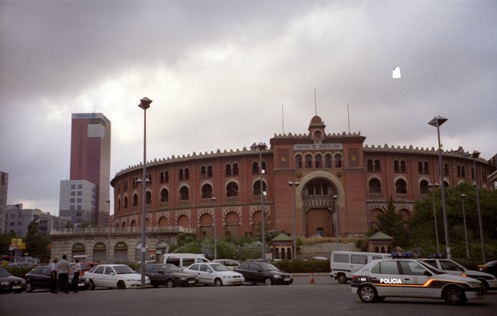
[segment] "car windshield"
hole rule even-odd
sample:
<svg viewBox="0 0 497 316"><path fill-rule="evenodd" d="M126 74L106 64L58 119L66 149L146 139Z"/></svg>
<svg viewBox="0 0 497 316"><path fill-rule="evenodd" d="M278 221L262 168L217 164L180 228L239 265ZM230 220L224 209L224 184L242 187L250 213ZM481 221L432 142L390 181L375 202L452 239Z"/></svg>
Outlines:
<svg viewBox="0 0 497 316"><path fill-rule="evenodd" d="M260 263L260 266L263 271L276 271L279 269L274 266L274 265L267 263Z"/></svg>
<svg viewBox="0 0 497 316"><path fill-rule="evenodd" d="M425 267L427 269L435 274L444 274L444 272L422 261L418 261L418 263Z"/></svg>
<svg viewBox="0 0 497 316"><path fill-rule="evenodd" d="M214 272L215 271L232 271L230 270L225 266L221 264L217 263L212 263L214 264L210 264L210 265Z"/></svg>
<svg viewBox="0 0 497 316"><path fill-rule="evenodd" d="M167 265L163 265L162 268L164 272L182 272L182 270L176 266L172 264L165 264Z"/></svg>
<svg viewBox="0 0 497 316"><path fill-rule="evenodd" d="M0 268L0 277L4 277L11 276L11 275L7 270Z"/></svg>
<svg viewBox="0 0 497 316"><path fill-rule="evenodd" d="M125 274L134 273L134 271L128 266L124 265L122 266L114 266L114 271L115 269L116 274Z"/></svg>

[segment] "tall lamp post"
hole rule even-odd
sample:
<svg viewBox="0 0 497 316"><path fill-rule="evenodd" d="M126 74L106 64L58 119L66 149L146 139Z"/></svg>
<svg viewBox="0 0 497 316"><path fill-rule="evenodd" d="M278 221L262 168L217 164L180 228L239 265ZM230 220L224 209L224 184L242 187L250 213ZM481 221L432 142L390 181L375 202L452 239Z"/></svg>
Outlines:
<svg viewBox="0 0 497 316"><path fill-rule="evenodd" d="M334 194L332 198L334 202L335 221L335 230L336 244L337 252L339 249L339 242L338 237L339 239L338 226L339 224L338 217L337 200L338 196Z"/></svg>
<svg viewBox="0 0 497 316"><path fill-rule="evenodd" d="M139 106L144 112L144 130L143 153L143 164L142 187L142 209L141 244L141 261L142 265L141 270L141 288L144 289L145 287L145 276L146 254L146 187L147 183L146 168L146 111L150 106L153 101L145 97L140 100Z"/></svg>
<svg viewBox="0 0 497 316"><path fill-rule="evenodd" d="M260 143L256 145L255 143L250 147L254 150L257 149L259 150L259 163L260 185L260 193L261 215L261 220L262 240L262 260L265 261L265 220L264 203L263 180L263 173L264 171L262 165L262 151L267 149L267 147L265 143L261 142Z"/></svg>
<svg viewBox="0 0 497 316"><path fill-rule="evenodd" d="M292 205L293 225L293 260L297 259L296 258L297 251L296 244L296 238L297 240L296 233L296 208L295 193L296 189L300 184L299 182L295 182L289 181L288 184L290 187L292 191Z"/></svg>
<svg viewBox="0 0 497 316"><path fill-rule="evenodd" d="M473 151L472 158L473 156L473 168L474 172L475 184L476 196L477 210L479 225L479 229L481 244L482 260L485 264L486 261L485 250L483 233L482 220L480 206L479 194L479 190L478 185L479 187L478 178L478 174L476 166L476 159L478 159L480 154L481 153L477 151Z"/></svg>
<svg viewBox="0 0 497 316"><path fill-rule="evenodd" d="M432 194L433 210L434 222L435 228L436 244L437 254L440 254L439 238L438 233L438 228L436 212L435 199L435 190L438 186L438 183L434 183L434 184L431 183L429 184L432 188Z"/></svg>
<svg viewBox="0 0 497 316"><path fill-rule="evenodd" d="M443 123L447 121L447 118L442 117L438 116L431 120L428 124L437 128L438 143L439 163L440 182L442 199L442 206L444 225L445 235L445 239L447 258L451 260L451 252L449 238L448 223L447 218L445 198L443 168L441 143L440 140L440 127Z"/></svg>
<svg viewBox="0 0 497 316"><path fill-rule="evenodd" d="M214 247L214 260L217 259L217 240L216 223L216 208L215 201L216 203L216 198L214 195L212 198L212 201L214 205L214 209L213 224L213 229Z"/></svg>
<svg viewBox="0 0 497 316"><path fill-rule="evenodd" d="M469 246L468 242L467 229L465 211L464 204L464 200L466 196L465 194L461 194L462 209L463 215L464 231L465 235L466 253L468 261L470 259L469 252Z"/></svg>

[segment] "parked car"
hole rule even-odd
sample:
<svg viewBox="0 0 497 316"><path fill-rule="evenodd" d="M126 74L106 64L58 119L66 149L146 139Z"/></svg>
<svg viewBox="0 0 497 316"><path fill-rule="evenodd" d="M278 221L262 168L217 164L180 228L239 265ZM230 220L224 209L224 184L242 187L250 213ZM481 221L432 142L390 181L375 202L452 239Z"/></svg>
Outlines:
<svg viewBox="0 0 497 316"><path fill-rule="evenodd" d="M478 299L484 298L484 288L481 282L475 279L458 275L450 274L443 272L420 260L410 259L382 259L369 262L352 275L351 292L359 297L363 302L368 303L382 301L387 297L398 297L421 298L444 299L447 304L454 305L464 304L467 300Z"/></svg>
<svg viewBox="0 0 497 316"><path fill-rule="evenodd" d="M497 260L493 260L495 261L490 261L482 265L478 265L478 269L483 272L485 272L493 275L497 277Z"/></svg>
<svg viewBox="0 0 497 316"><path fill-rule="evenodd" d="M230 259L216 259L212 262L220 263L224 265L230 269L231 270L232 270L236 267L240 265L241 264L237 261Z"/></svg>
<svg viewBox="0 0 497 316"><path fill-rule="evenodd" d="M468 269L462 265L450 259L445 259L431 258L429 259L421 259L422 261L427 263L436 268L450 274L454 274L474 278L481 281L485 288L485 293L489 290L497 290L497 277L491 274L479 271L471 270Z"/></svg>
<svg viewBox="0 0 497 316"><path fill-rule="evenodd" d="M254 284L258 283L262 283L268 286L276 284L283 284L288 285L293 283L293 277L290 273L280 270L272 264L264 262L244 262L233 270L242 274L247 282L251 282Z"/></svg>
<svg viewBox="0 0 497 316"><path fill-rule="evenodd" d="M1 267L0 268L0 291L3 292L9 292L20 293L26 289L26 281L22 278L14 276L8 271Z"/></svg>
<svg viewBox="0 0 497 316"><path fill-rule="evenodd" d="M141 287L141 275L132 270L129 266L122 264L103 264L95 267L85 273L85 277L89 279L91 291L97 287L116 288L121 289ZM145 275L145 286L150 286L150 279Z"/></svg>
<svg viewBox="0 0 497 316"><path fill-rule="evenodd" d="M218 286L231 285L242 285L245 280L242 274L233 271L229 269L225 266L219 263L214 263L211 262L207 263L196 263L183 270L184 272L192 274L198 277L199 283L201 284Z"/></svg>
<svg viewBox="0 0 497 316"><path fill-rule="evenodd" d="M156 287L163 285L169 288L179 286L195 286L198 282L198 278L192 274L184 273L181 269L176 266L172 264L146 264L145 269L145 275L149 277L151 286ZM141 272L140 268L137 273Z"/></svg>
<svg viewBox="0 0 497 316"><path fill-rule="evenodd" d="M34 268L24 276L27 282L26 287L26 292L32 292L36 289L51 289L51 282L52 284L51 275L51 268L49 265L39 266ZM84 277L79 277L78 290L86 290L90 287L90 283L88 279ZM73 290L71 282L73 276L69 275L69 290Z"/></svg>

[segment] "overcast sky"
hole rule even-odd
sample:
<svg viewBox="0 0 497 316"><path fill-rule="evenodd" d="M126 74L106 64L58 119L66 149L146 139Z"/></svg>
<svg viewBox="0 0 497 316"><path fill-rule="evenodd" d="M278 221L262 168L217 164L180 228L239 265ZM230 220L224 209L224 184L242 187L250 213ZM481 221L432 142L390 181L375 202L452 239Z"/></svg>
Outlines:
<svg viewBox="0 0 497 316"><path fill-rule="evenodd" d="M469 152L479 150L483 158L490 159L497 151L497 1L292 1L288 0L230 1L57 1L0 1L0 170L9 174L8 204L23 203L24 208L38 208L58 215L60 180L69 179L71 113L100 112L112 121L111 179L119 171L143 160L143 111L137 106L144 96L154 100L147 114L147 156L150 160L194 153L247 148L254 142L268 142L277 133L306 133L311 117L316 113L325 121L327 133L340 133L349 131L347 104L350 112L350 131L366 136L365 145L437 147L436 129L426 124L438 114L449 119L441 128L441 140L446 150L462 147ZM391 71L400 66L401 79L393 79Z"/></svg>

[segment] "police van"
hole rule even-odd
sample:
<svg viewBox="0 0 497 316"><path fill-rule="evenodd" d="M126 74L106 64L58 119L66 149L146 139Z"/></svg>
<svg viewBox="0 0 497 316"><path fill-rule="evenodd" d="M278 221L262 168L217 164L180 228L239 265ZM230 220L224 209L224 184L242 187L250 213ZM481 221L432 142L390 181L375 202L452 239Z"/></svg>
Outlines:
<svg viewBox="0 0 497 316"><path fill-rule="evenodd" d="M190 265L195 263L210 262L203 254L183 253L166 253L168 254L164 254L163 261L164 264L169 263L169 264L173 264L178 267L182 269L189 267Z"/></svg>
<svg viewBox="0 0 497 316"><path fill-rule="evenodd" d="M335 278L341 284L345 284L348 280L352 280L352 274L357 271L366 264L374 260L391 258L392 256L390 254L382 253L358 252L350 251L334 251L331 253L330 264L330 277Z"/></svg>

